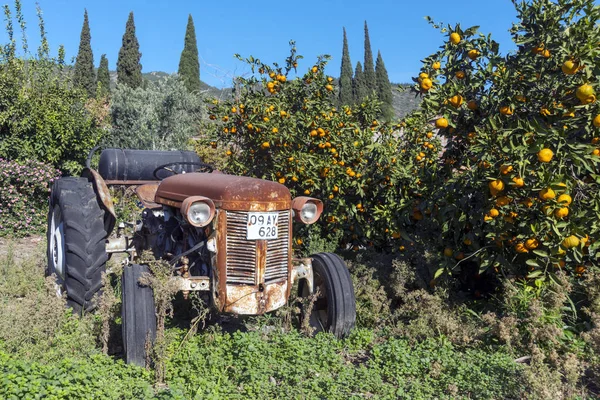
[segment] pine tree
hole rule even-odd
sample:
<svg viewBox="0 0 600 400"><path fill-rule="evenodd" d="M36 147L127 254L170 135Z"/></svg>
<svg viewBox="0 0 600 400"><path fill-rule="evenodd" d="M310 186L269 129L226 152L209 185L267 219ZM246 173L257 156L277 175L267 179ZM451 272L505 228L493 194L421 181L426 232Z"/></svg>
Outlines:
<svg viewBox="0 0 600 400"><path fill-rule="evenodd" d="M348 47L347 38L345 28L343 28L343 50L342 57L340 78L339 83L339 101L340 105L349 105L353 103L353 91L352 84L353 86L352 77L353 73L352 68Z"/></svg>
<svg viewBox="0 0 600 400"><path fill-rule="evenodd" d="M133 12L130 12L128 20L126 24L126 30L123 36L121 50L120 48L117 64L117 78L119 84L124 84L130 87L135 88L142 86L142 75L141 73L142 67L140 63L141 55L139 51L139 44L135 34L135 29Z"/></svg>
<svg viewBox="0 0 600 400"><path fill-rule="evenodd" d="M186 87L190 92L196 92L200 90L200 69L198 51L194 23L191 14L189 14L184 43L184 48L181 54L178 71L179 76L183 80Z"/></svg>
<svg viewBox="0 0 600 400"><path fill-rule="evenodd" d="M363 72L361 63L357 61L357 63L354 75L353 84L353 95L354 103L360 104L367 94L364 78L364 74Z"/></svg>
<svg viewBox="0 0 600 400"><path fill-rule="evenodd" d="M75 86L79 87L87 91L88 95L92 98L95 94L96 83L95 80L95 72L93 60L93 53L91 47L91 38L87 10L84 11L84 20L81 32L79 48L74 68L73 82Z"/></svg>
<svg viewBox="0 0 600 400"><path fill-rule="evenodd" d="M382 103L382 113L385 119L390 119L393 115L393 108L392 104L393 100L392 88L385 65L382 58L380 50L378 53L375 70L377 86L377 95L379 99Z"/></svg>
<svg viewBox="0 0 600 400"><path fill-rule="evenodd" d="M110 94L110 76L109 72L108 61L106 57L106 54L102 54L100 61L100 63L97 74L97 85L104 94Z"/></svg>
<svg viewBox="0 0 600 400"><path fill-rule="evenodd" d="M368 95L372 95L376 90L376 80L371 47L367 23L365 20L364 30L365 34L364 45L364 79L367 92Z"/></svg>

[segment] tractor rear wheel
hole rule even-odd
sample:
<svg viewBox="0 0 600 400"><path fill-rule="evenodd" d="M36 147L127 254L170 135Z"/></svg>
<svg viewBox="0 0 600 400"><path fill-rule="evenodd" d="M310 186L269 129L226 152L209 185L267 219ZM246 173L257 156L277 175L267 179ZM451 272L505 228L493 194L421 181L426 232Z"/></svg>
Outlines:
<svg viewBox="0 0 600 400"><path fill-rule="evenodd" d="M49 205L47 240L47 250L48 262L47 275L55 274L57 294L61 295L66 292L67 304L78 314L91 311L95 308L94 297L102 288L102 275L105 270L108 257L105 248L105 241L107 237L104 222L104 210L100 205L92 184L85 178L66 177L58 180L53 184Z"/></svg>
<svg viewBox="0 0 600 400"><path fill-rule="evenodd" d="M122 279L122 332L125 362L143 367L147 366L149 358L148 353L154 341L156 334L156 321L155 306L152 288L141 285L139 281L144 273L151 273L147 265L132 264L124 267Z"/></svg>
<svg viewBox="0 0 600 400"><path fill-rule="evenodd" d="M313 293L318 293L312 305L304 305L305 309L310 309L310 315L303 315L303 319L307 318L310 325L313 329L315 334L321 331L330 332L339 338L346 337L355 326L356 314L355 296L352 281L346 264L340 257L332 253L319 253L312 256L313 284ZM306 298L310 296L309 290L306 280L299 281L299 296Z"/></svg>

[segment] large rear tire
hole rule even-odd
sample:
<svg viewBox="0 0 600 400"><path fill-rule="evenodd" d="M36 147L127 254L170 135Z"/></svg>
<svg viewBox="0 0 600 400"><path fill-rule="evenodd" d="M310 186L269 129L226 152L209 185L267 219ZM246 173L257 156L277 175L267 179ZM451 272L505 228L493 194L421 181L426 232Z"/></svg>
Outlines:
<svg viewBox="0 0 600 400"><path fill-rule="evenodd" d="M352 281L346 264L338 255L330 253L319 253L312 256L313 282L313 292L318 291L318 295L312 305L310 315L306 316L310 325L313 329L315 334L322 331L333 333L337 338L342 338L348 335L355 325L356 317L356 311L355 296ZM307 283L304 279L299 282L299 295L306 298L310 295Z"/></svg>
<svg viewBox="0 0 600 400"><path fill-rule="evenodd" d="M78 314L91 311L95 308L94 297L102 288L102 275L105 270L108 257L105 248L105 243L107 236L104 224L104 210L100 205L91 183L85 178L66 177L55 181L50 197L47 235L48 275L56 274L57 295L61 295L66 292L67 304Z"/></svg>
<svg viewBox="0 0 600 400"><path fill-rule="evenodd" d="M122 278L122 332L125 361L130 364L135 364L143 367L147 366L149 358L148 351L153 343L156 335L156 318L153 291L150 287L141 285L139 281L143 274L150 272L148 266L135 264L125 266Z"/></svg>

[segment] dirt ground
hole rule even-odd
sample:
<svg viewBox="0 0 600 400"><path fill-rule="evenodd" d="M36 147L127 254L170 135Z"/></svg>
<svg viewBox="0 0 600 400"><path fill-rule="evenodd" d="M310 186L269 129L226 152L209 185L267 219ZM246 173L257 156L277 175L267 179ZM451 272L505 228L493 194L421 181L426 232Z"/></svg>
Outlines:
<svg viewBox="0 0 600 400"><path fill-rule="evenodd" d="M42 257L45 252L45 237L41 235L31 236L21 238L8 238L0 237L0 260L6 258L10 253L15 263L30 258L37 253Z"/></svg>

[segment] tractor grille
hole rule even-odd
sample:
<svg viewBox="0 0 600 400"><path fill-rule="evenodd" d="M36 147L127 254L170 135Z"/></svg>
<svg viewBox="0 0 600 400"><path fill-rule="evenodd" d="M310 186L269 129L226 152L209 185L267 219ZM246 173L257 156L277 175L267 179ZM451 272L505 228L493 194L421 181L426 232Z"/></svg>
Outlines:
<svg viewBox="0 0 600 400"><path fill-rule="evenodd" d="M227 284L235 284L254 285L258 284L256 275L257 267L257 240L246 240L248 212L232 211L226 211L227 225L227 246L226 250ZM278 235L277 239L266 240L266 260L264 282L269 283L280 280L287 279L288 273L288 263L290 248L290 210L278 211Z"/></svg>

